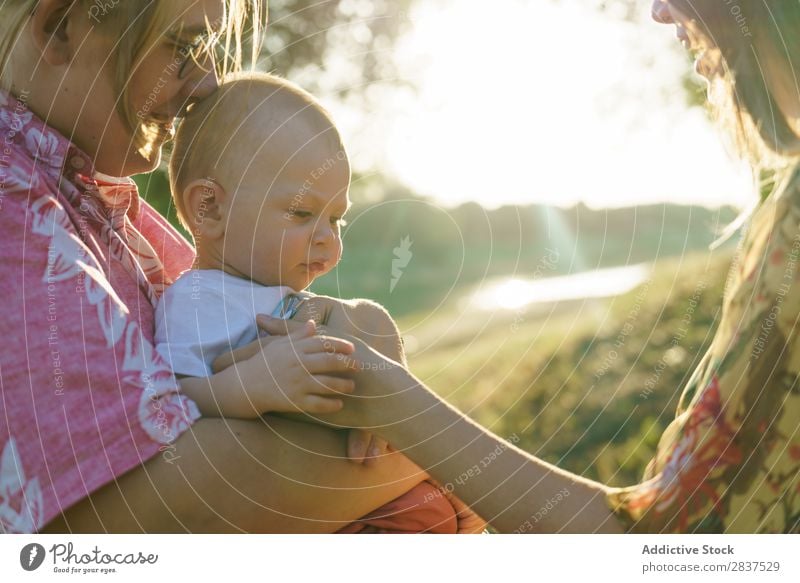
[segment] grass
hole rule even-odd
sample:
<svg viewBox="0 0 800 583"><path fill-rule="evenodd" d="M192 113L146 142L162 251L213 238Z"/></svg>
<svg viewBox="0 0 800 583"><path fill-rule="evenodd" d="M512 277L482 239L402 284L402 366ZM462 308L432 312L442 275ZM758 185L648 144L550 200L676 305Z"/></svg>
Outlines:
<svg viewBox="0 0 800 583"><path fill-rule="evenodd" d="M723 287L732 252L719 250L656 263L649 281L627 294L611 299L560 303L516 312L475 313L456 299L433 313L412 314L399 322L407 343L411 369L434 390L499 435L518 439L517 446L576 473L614 485L625 485L637 482L656 449L658 438L671 419L684 384L710 344L719 317Z"/></svg>

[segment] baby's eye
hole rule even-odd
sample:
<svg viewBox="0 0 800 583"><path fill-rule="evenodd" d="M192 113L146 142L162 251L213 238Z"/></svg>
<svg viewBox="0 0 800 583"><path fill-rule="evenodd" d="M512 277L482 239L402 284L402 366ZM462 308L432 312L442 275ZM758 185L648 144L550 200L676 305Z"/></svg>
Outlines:
<svg viewBox="0 0 800 583"><path fill-rule="evenodd" d="M290 213L297 218L309 218L312 216L312 212L308 211L299 210L295 210Z"/></svg>

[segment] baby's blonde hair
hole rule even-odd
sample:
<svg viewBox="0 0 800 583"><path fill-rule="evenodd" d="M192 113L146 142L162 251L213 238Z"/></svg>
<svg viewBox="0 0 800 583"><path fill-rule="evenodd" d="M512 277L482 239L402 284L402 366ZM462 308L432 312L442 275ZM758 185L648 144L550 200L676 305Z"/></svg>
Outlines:
<svg viewBox="0 0 800 583"><path fill-rule="evenodd" d="M99 0L75 0L70 10L85 10L86 16L96 22L97 30L115 40L112 57L115 71L115 89L120 97L117 102L117 110L134 135L134 144L142 153L150 152L152 141L158 133L156 129L141 120L130 101L129 84L131 73L139 62L151 51L167 26L166 11L168 0L117 0L106 2ZM224 56L218 64L220 75L240 70L242 66L246 23L252 35L252 62L255 63L261 44L261 36L266 23L266 13L264 0L225 0L225 20L222 24L222 34L219 42ZM7 64L12 50L39 0L0 0L0 87L8 91L12 82Z"/></svg>
<svg viewBox="0 0 800 583"><path fill-rule="evenodd" d="M338 152L344 152L339 133L329 113L312 95L293 83L274 75L255 72L230 74L211 95L193 106L181 123L176 133L169 166L170 184L179 220L191 233L193 229L184 199L187 186L197 179L226 179L228 186L235 184L254 167L253 151L260 155L269 155L270 135L290 123L300 120L314 136L323 135L331 140L332 147ZM248 147L247 154L243 155L240 146L243 142Z"/></svg>

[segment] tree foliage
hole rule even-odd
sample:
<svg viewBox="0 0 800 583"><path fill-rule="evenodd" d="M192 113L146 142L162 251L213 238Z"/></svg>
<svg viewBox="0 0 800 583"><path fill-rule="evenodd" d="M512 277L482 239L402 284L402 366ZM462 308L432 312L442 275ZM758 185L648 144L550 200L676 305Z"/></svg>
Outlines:
<svg viewBox="0 0 800 583"><path fill-rule="evenodd" d="M408 12L415 0L322 0L315 2L295 0L269 0L269 22L263 48L263 58L260 64L261 68L292 78L302 77L304 86L312 92L320 88L332 67L338 77L334 82L334 90L342 94L376 81L396 78L391 55L395 41L409 26Z"/></svg>

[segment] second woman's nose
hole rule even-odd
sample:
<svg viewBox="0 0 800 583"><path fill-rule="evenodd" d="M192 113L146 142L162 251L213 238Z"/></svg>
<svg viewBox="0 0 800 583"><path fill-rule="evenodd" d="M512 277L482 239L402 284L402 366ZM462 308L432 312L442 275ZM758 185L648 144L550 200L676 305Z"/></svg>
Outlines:
<svg viewBox="0 0 800 583"><path fill-rule="evenodd" d="M187 78L185 90L188 99L197 100L201 100L215 91L219 87L219 82L217 77L216 70L212 67L210 71L206 71L200 70L197 75Z"/></svg>
<svg viewBox="0 0 800 583"><path fill-rule="evenodd" d="M670 11L668 4L665 0L654 0L651 11L652 17L657 23L670 24L674 23L674 20Z"/></svg>
<svg viewBox="0 0 800 583"><path fill-rule="evenodd" d="M213 93L219 87L219 83L215 70L207 72L201 71L198 75L187 78L180 92L180 112L178 115L184 116L188 108Z"/></svg>

